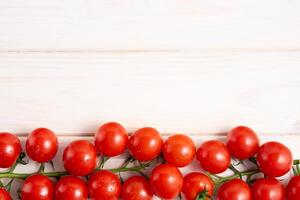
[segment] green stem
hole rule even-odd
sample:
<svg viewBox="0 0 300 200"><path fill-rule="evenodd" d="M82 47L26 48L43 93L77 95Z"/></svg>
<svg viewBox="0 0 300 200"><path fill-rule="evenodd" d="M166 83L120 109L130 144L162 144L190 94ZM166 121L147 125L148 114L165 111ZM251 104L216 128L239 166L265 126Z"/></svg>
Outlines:
<svg viewBox="0 0 300 200"><path fill-rule="evenodd" d="M300 175L300 165L299 167L300 163L300 160L295 160L294 159L293 164L294 165L296 166L293 166L293 168L292 167L293 171L294 176L296 176Z"/></svg>
<svg viewBox="0 0 300 200"><path fill-rule="evenodd" d="M296 174L299 175L300 175L300 166L298 164L296 167L298 173Z"/></svg>
<svg viewBox="0 0 300 200"><path fill-rule="evenodd" d="M229 168L233 171L234 174L238 174L241 180L242 177L241 172L238 170L231 164Z"/></svg>
<svg viewBox="0 0 300 200"><path fill-rule="evenodd" d="M258 169L254 169L256 170L251 170L238 173L239 174L234 174L230 176L224 177L222 177L218 180L214 182L217 184L218 184L234 179L239 178L245 176L251 176L260 172Z"/></svg>
<svg viewBox="0 0 300 200"><path fill-rule="evenodd" d="M294 160L293 163L293 165L299 165L300 164L300 160Z"/></svg>
<svg viewBox="0 0 300 200"><path fill-rule="evenodd" d="M249 158L249 160L250 161L256 165L257 166L258 166L256 157L253 157Z"/></svg>
<svg viewBox="0 0 300 200"><path fill-rule="evenodd" d="M103 169L105 164L110 158L111 157L104 156L102 159L102 161L100 167L102 169Z"/></svg>
<svg viewBox="0 0 300 200"><path fill-rule="evenodd" d="M29 173L16 173L6 172L4 173L0 173L0 178L10 178L25 179L33 174ZM48 172L46 173L41 173L42 175L50 177L59 177L69 174L66 172Z"/></svg>
<svg viewBox="0 0 300 200"><path fill-rule="evenodd" d="M11 190L12 184L14 180L15 179L11 179L7 185L5 187L8 192L12 191Z"/></svg>
<svg viewBox="0 0 300 200"><path fill-rule="evenodd" d="M134 162L135 160L133 156L129 156L123 163L121 166L123 167L127 167L130 163Z"/></svg>
<svg viewBox="0 0 300 200"><path fill-rule="evenodd" d="M300 173L299 172L297 168L295 167L292 168L293 172L293 175L296 176Z"/></svg>
<svg viewBox="0 0 300 200"><path fill-rule="evenodd" d="M153 162L152 161L147 163L132 167L123 167L110 169L106 169L108 170L115 173L121 172L125 172L130 171L139 173L141 169L142 170L143 170L150 166ZM31 175L33 174L29 173L14 173L9 171L7 172L0 173L0 179L3 178L10 178L25 179ZM40 174L45 176L52 177L59 177L63 176L68 175L68 172L64 171L62 172L40 172Z"/></svg>
<svg viewBox="0 0 300 200"><path fill-rule="evenodd" d="M144 165L139 165L141 166L129 167L123 167L119 168L109 169L108 170L114 173L123 172L129 172L127 171L138 172L139 174L140 170L147 168L146 167L148 166Z"/></svg>
<svg viewBox="0 0 300 200"><path fill-rule="evenodd" d="M12 173L15 169L17 165L17 162L15 163L14 164L10 169L9 172Z"/></svg>
<svg viewBox="0 0 300 200"><path fill-rule="evenodd" d="M196 200L202 200L211 199L211 196L209 195L207 190L205 188L202 192L198 193L197 198L196 196Z"/></svg>
<svg viewBox="0 0 300 200"><path fill-rule="evenodd" d="M45 163L42 163L40 164L39 173L44 173L45 167Z"/></svg>
<svg viewBox="0 0 300 200"><path fill-rule="evenodd" d="M156 162L156 160L153 160L149 162L144 164L142 163L139 164L141 165L130 167L126 167L128 166L117 168L111 169L107 169L110 171L116 173L121 172L125 172L130 171L140 173L140 170L144 170L148 167L152 165L152 164Z"/></svg>

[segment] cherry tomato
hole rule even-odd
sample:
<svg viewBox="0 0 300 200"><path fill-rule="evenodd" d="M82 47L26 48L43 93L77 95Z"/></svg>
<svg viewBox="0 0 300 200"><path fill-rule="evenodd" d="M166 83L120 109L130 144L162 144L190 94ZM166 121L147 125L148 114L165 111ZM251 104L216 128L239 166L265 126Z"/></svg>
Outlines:
<svg viewBox="0 0 300 200"><path fill-rule="evenodd" d="M200 166L205 170L211 173L217 174L223 172L228 169L229 165L230 167L231 159L230 154L228 149L224 143L220 141L216 140L210 140L208 141L203 143L199 148L197 152L197 159L200 163Z"/></svg>
<svg viewBox="0 0 300 200"><path fill-rule="evenodd" d="M187 200L195 200L200 193L205 192L206 192L206 195L211 196L213 195L214 184L212 180L206 175L202 173L198 172L193 172L186 175L183 180L183 185L182 192ZM208 200L211 198L207 197L206 200Z"/></svg>
<svg viewBox="0 0 300 200"><path fill-rule="evenodd" d="M293 163L292 153L291 152L287 147L280 143L276 142L267 142L261 146L257 155L257 162L262 172L266 175L272 177L278 177L283 175L290 171L291 168Z"/></svg>
<svg viewBox="0 0 300 200"><path fill-rule="evenodd" d="M55 133L50 130L46 128L38 128L33 131L28 137L26 141L26 151L29 157L33 160L41 163L50 161L56 155L58 148L58 141L56 136Z"/></svg>
<svg viewBox="0 0 300 200"><path fill-rule="evenodd" d="M21 199L24 200L53 200L54 195L54 185L48 177L42 175L36 174L34 175L32 175L26 179L23 186L22 185L21 194Z"/></svg>
<svg viewBox="0 0 300 200"><path fill-rule="evenodd" d="M283 185L276 179L274 178L265 178L257 180L253 185L252 188L253 199L256 200L284 200L285 196L284 192L285 193Z"/></svg>
<svg viewBox="0 0 300 200"><path fill-rule="evenodd" d="M298 200L300 196L300 176L298 175L299 176L294 176L289 182L287 186L285 191L286 195L286 199L289 200Z"/></svg>
<svg viewBox="0 0 300 200"><path fill-rule="evenodd" d="M150 186L149 182L144 177L140 176L133 176L131 177L125 181L122 187L122 199L125 200L152 200L153 196L153 193Z"/></svg>
<svg viewBox="0 0 300 200"><path fill-rule="evenodd" d="M115 122L110 122L101 126L98 130L95 136L95 145L97 150L104 156L111 157L116 156L122 154L125 150L127 146L128 140L128 135L124 127L121 125Z"/></svg>
<svg viewBox="0 0 300 200"><path fill-rule="evenodd" d="M85 183L84 182L84 181L77 177L73 176L64 176L66 177L62 177L57 183L55 187L55 200L66 200L64 199L71 200L87 200L88 196L87 188Z"/></svg>
<svg viewBox="0 0 300 200"><path fill-rule="evenodd" d="M217 196L217 200L252 200L252 197L251 190L247 183L240 179L234 179L225 183L218 189ZM264 200L262 199L256 199L259 200Z"/></svg>
<svg viewBox="0 0 300 200"><path fill-rule="evenodd" d="M241 160L247 159L253 156L258 152L259 148L259 140L255 132L251 129L247 127L243 126L239 126L231 130L227 136L227 146L232 156Z"/></svg>
<svg viewBox="0 0 300 200"><path fill-rule="evenodd" d="M158 156L160 155L162 147L163 142L161 138L160 134L156 129L149 127L143 127L145 128L138 129L130 138L128 147L131 154L134 158L140 161L149 161L154 159Z"/></svg>
<svg viewBox="0 0 300 200"><path fill-rule="evenodd" d="M10 167L15 163L18 158L20 153L21 153L21 145L20 141L17 136L14 135L10 133L0 133L0 168L6 168Z"/></svg>
<svg viewBox="0 0 300 200"><path fill-rule="evenodd" d="M117 200L119 197L121 193L121 183L118 177L113 173L109 171L105 170L101 170L94 173L90 178L88 182L88 189L90 197L93 200Z"/></svg>
<svg viewBox="0 0 300 200"><path fill-rule="evenodd" d="M176 166L177 167L182 167L186 166L191 163L194 159L196 151L196 148L194 143L192 139L191 139L187 136L181 134L177 134L169 137L166 141L163 146L163 152L164 158L167 162Z"/></svg>
<svg viewBox="0 0 300 200"><path fill-rule="evenodd" d="M151 186L154 193L159 197L165 199L172 199L176 198L179 194L182 188L183 184L183 178L181 173L178 169L178 168L171 164L163 164L154 168L151 174L150 181Z"/></svg>
<svg viewBox="0 0 300 200"><path fill-rule="evenodd" d="M86 140L78 140L70 143L65 149L63 155L63 161L65 169L71 174L78 176L84 176L89 174L93 172L96 167L97 161L97 153L95 148L93 144Z"/></svg>
<svg viewBox="0 0 300 200"><path fill-rule="evenodd" d="M11 196L10 196L9 192L7 192L4 188L0 188L0 200L12 200Z"/></svg>

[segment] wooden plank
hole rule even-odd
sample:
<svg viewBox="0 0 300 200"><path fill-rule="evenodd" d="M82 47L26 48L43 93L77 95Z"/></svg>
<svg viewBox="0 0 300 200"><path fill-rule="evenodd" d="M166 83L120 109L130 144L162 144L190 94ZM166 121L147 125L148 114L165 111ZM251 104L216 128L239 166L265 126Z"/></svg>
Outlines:
<svg viewBox="0 0 300 200"><path fill-rule="evenodd" d="M88 49L92 51L108 51L115 50L134 51L138 50L169 51L179 51L189 49L209 49L262 48L281 49L299 51L300 45L300 1L272 0L223 0L219 1L203 0L154 0L150 1L142 0L128 0L124 1L114 0L91 0L87 1L79 0L53 0L48 2L37 0L12 0L0 2L0 51L80 51Z"/></svg>
<svg viewBox="0 0 300 200"><path fill-rule="evenodd" d="M59 133L66 135L75 135L93 133L100 124L111 120L121 122L130 132L142 126L152 126L164 133L181 132L195 134L222 133L237 125L243 124L251 126L258 132L265 134L269 133L286 134L299 132L300 124L300 95L300 59L299 52L261 52L239 52L188 52L184 53L168 52L147 52L75 53L0 53L0 126L2 131L8 131L24 134L40 126L45 126Z"/></svg>
<svg viewBox="0 0 300 200"><path fill-rule="evenodd" d="M62 171L61 155L64 147L72 140L82 138L93 139L82 135L92 135L100 124L111 120L120 122L131 132L142 126L154 126L166 136L175 132L182 132L192 135L198 146L204 140L215 138L224 139L223 134L233 127L242 124L250 126L260 134L263 141L276 140L287 144L294 153L295 158L299 158L300 98L299 94L300 90L300 1L270 0L222 0L218 1L204 0L127 0L123 1L115 0L54 0L50 1L32 0L0 1L0 130L25 135L36 127L45 126L59 134L61 148L55 160L55 168ZM38 165L32 162L28 166L16 168L20 172L37 171ZM125 157L113 158L106 167L116 167ZM189 167L182 169L183 173L200 170L196 161ZM20 186L20 182L14 185L14 191Z"/></svg>
<svg viewBox="0 0 300 200"><path fill-rule="evenodd" d="M261 144L267 141L278 141L286 145L290 148L293 153L294 159L300 159L300 152L299 145L300 135L281 136L275 135L269 135L267 136L260 136L261 140ZM82 137L66 136L62 136L64 137L59 137L60 145L59 151L57 155L54 159L54 165L56 171L64 171L62 160L62 156L63 150L68 144L70 142L74 140L81 139L85 139L93 141L93 137ZM16 168L16 172L30 173L31 172L33 173L38 170L40 164L30 161L29 165L23 166L19 166ZM203 142L212 139L217 139L224 140L225 138L224 136L209 135L205 136L191 136L195 142L197 147ZM120 156L110 159L105 166L106 169L114 168L119 167L124 160L127 154ZM195 160L192 164L186 167L180 169L184 175L190 172L197 171L201 171L200 166L199 168L199 163ZM16 191L22 186L22 181L16 181L13 186L13 194L15 199L17 198ZM280 178L285 185L290 178L291 174L291 172ZM135 174L132 173L123 173L122 176L125 180L130 176ZM52 171L52 167L50 165L46 165L46 171ZM26 138L25 137L21 137L22 142L24 146ZM222 174L225 176L231 173L229 170ZM240 168L241 170L245 170L245 168ZM4 181L7 182L8 180Z"/></svg>

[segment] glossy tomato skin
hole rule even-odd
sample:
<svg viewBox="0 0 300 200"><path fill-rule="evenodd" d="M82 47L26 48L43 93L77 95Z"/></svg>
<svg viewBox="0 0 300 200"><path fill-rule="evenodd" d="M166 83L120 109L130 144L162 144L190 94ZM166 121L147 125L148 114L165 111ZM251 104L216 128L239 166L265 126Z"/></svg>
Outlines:
<svg viewBox="0 0 300 200"><path fill-rule="evenodd" d="M21 199L24 200L53 200L54 194L54 185L48 177L42 175L36 174L34 175L32 175L26 179L22 187L21 192Z"/></svg>
<svg viewBox="0 0 300 200"><path fill-rule="evenodd" d="M159 132L155 129L150 127L146 127L139 129L133 134L130 136L128 147L131 154L134 158L140 161L150 161L154 159L160 155L162 148L163 142Z"/></svg>
<svg viewBox="0 0 300 200"><path fill-rule="evenodd" d="M201 145L197 151L197 159L200 163L200 166L205 170L211 173L217 174L223 172L229 168L231 161L231 157L228 149L224 143L220 141L216 140L210 140L206 142L205 142Z"/></svg>
<svg viewBox="0 0 300 200"><path fill-rule="evenodd" d="M110 122L105 124L100 127L95 135L95 145L97 150L104 156L111 157L116 156L122 154L125 150L127 146L128 140L128 135L125 129L121 124L114 122Z"/></svg>
<svg viewBox="0 0 300 200"><path fill-rule="evenodd" d="M245 126L238 126L231 130L227 136L227 146L232 156L241 160L247 159L253 156L258 152L259 148L259 139L255 132L251 129Z"/></svg>
<svg viewBox="0 0 300 200"><path fill-rule="evenodd" d="M194 143L192 139L185 135L181 134L177 134L169 137L165 142L163 146L163 152L164 158L167 162L176 166L177 167L182 167L186 166L192 162L194 160L196 152L196 148Z"/></svg>
<svg viewBox="0 0 300 200"><path fill-rule="evenodd" d="M299 176L294 176L289 182L287 186L285 191L286 195L286 199L289 200L298 200L300 197L300 176L298 175Z"/></svg>
<svg viewBox="0 0 300 200"><path fill-rule="evenodd" d="M97 153L95 148L93 144L86 140L78 140L70 143L65 149L63 155L63 159L64 167L70 174L78 176L84 176L89 174L93 172L96 167L97 161Z"/></svg>
<svg viewBox="0 0 300 200"><path fill-rule="evenodd" d="M122 187L122 195L121 195L123 200L152 200L153 196L153 192L152 191L149 183L147 179L141 176L133 176L131 177L125 181Z"/></svg>
<svg viewBox="0 0 300 200"><path fill-rule="evenodd" d="M7 192L4 188L0 188L0 200L12 200L12 199L8 191Z"/></svg>
<svg viewBox="0 0 300 200"><path fill-rule="evenodd" d="M247 183L240 179L234 179L225 183L218 189L217 196L217 200L252 200L252 195L251 190ZM259 200L264 200L262 199L261 199Z"/></svg>
<svg viewBox="0 0 300 200"><path fill-rule="evenodd" d="M87 200L88 196L87 186L86 185L84 181L79 178L75 176L67 176L63 177L56 183L55 188L55 200Z"/></svg>
<svg viewBox="0 0 300 200"><path fill-rule="evenodd" d="M278 142L268 142L264 144L260 147L260 148L257 155L257 162L262 172L266 175L270 177L277 177L282 176L291 170L291 169L293 162L292 154L290 150L285 146L282 144Z"/></svg>
<svg viewBox="0 0 300 200"><path fill-rule="evenodd" d="M182 188L183 184L183 178L181 173L178 169L178 168L171 164L163 164L158 166L153 169L150 178L150 184L154 193L154 194L163 199L172 199L176 198L179 194Z"/></svg>
<svg viewBox="0 0 300 200"><path fill-rule="evenodd" d="M285 198L285 193L283 185L276 179L274 178L265 178L257 180L253 185L252 188L253 200L284 200Z"/></svg>
<svg viewBox="0 0 300 200"><path fill-rule="evenodd" d="M182 192L187 200L195 200L198 194L204 191L207 191L207 193L210 197L211 196L213 195L214 185L213 181L206 175L202 173L198 172L193 172L188 174L184 177L183 184ZM206 198L206 200L209 200L209 198Z"/></svg>
<svg viewBox="0 0 300 200"><path fill-rule="evenodd" d="M90 197L93 200L117 200L119 197L121 193L121 183L118 177L113 173L109 171L105 170L101 170L94 173L90 178L88 182L88 189Z"/></svg>
<svg viewBox="0 0 300 200"><path fill-rule="evenodd" d="M18 158L20 153L21 153L21 145L20 141L17 136L10 133L0 133L0 168L6 168L10 167L15 163Z"/></svg>
<svg viewBox="0 0 300 200"><path fill-rule="evenodd" d="M37 128L29 135L26 141L26 151L29 157L33 160L40 163L47 162L54 158L57 152L58 148L58 141L56 136L55 133L50 130L46 128Z"/></svg>

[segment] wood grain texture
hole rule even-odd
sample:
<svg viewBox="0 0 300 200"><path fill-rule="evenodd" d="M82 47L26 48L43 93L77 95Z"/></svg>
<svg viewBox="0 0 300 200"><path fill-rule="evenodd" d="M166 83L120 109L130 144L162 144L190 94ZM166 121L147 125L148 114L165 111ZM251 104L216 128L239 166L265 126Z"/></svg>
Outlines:
<svg viewBox="0 0 300 200"><path fill-rule="evenodd" d="M300 54L296 52L242 52L154 53L108 53L50 53L0 53L0 124L1 130L19 133L26 133L39 126L46 126L61 134L73 135L93 133L100 124L112 120L121 122L130 132L142 126L154 126L163 133L183 132L193 134L205 134L226 132L234 126L241 124L249 125L259 133L267 134L271 133L280 134L294 133L299 132L300 124Z"/></svg>
<svg viewBox="0 0 300 200"><path fill-rule="evenodd" d="M174 50L179 51L189 49L215 49L240 48L244 49L253 48L276 48L299 51L300 46L300 4L298 0L247 0L243 1L237 0L223 0L219 1L203 0L154 0L150 1L142 0L87 0L63 0L54 0L50 1L40 0L12 0L0 2L0 51L62 51L69 51L90 49L92 51L128 50L132 51L139 50Z"/></svg>

